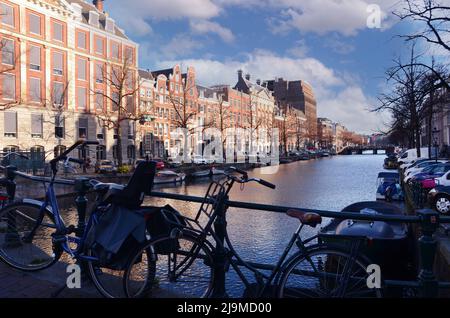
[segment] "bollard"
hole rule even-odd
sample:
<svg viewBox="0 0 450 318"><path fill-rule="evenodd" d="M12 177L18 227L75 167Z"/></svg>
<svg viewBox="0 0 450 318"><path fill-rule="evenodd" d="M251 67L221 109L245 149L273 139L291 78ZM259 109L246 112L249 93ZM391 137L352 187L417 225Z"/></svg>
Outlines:
<svg viewBox="0 0 450 318"><path fill-rule="evenodd" d="M214 222L214 227L216 235L216 247L214 251L214 265L215 273L214 277L213 284L212 298L228 298L226 291L226 271L227 251L224 246L225 236L227 223L226 220L226 208L225 204L228 200L228 195L222 198L221 198L217 205L217 216Z"/></svg>
<svg viewBox="0 0 450 318"><path fill-rule="evenodd" d="M437 246L437 242L433 236L439 225L439 213L428 209L421 210L417 210L417 214L421 220L421 233L422 235L419 240L419 250L420 270L418 278L422 290L420 291L421 297L429 298L438 296L438 282L434 274L433 269Z"/></svg>

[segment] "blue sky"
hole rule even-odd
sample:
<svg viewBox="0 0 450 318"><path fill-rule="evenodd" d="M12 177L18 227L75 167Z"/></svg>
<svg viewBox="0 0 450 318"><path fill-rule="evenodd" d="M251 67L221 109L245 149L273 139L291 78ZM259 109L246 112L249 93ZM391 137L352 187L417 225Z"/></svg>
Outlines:
<svg viewBox="0 0 450 318"><path fill-rule="evenodd" d="M398 0L131 0L124 1L109 0L105 2L105 8L129 37L140 44L139 61L141 68L158 69L172 66L176 63L196 68L199 83L204 85L223 84L235 84L239 67L251 74L252 78L269 79L280 77L292 80L305 80L312 84L317 98L319 115L342 123L350 129L364 133L372 133L384 128L382 123L388 120L387 116L367 112L377 104L377 97L386 87L384 72L392 63L393 59L405 52L406 44L395 35L408 33L411 27L407 24L399 24L391 13L401 5ZM367 10L370 4L377 4L381 10L381 28L367 28L367 20L373 17Z"/></svg>

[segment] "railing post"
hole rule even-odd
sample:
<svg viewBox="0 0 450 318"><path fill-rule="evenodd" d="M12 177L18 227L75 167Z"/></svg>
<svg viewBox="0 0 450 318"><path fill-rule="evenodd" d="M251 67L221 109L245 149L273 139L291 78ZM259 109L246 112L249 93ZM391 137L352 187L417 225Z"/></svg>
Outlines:
<svg viewBox="0 0 450 318"><path fill-rule="evenodd" d="M17 171L17 167L10 165L6 167L6 171L5 175L8 181L6 186L6 190L8 195L8 202L13 202L15 198L16 188L16 183L14 182L15 176L15 171ZM16 229L16 221L14 217L11 213L8 213L7 220L7 231L5 237L5 241L9 244L14 244L18 242L20 238L18 233Z"/></svg>
<svg viewBox="0 0 450 318"><path fill-rule="evenodd" d="M216 247L214 251L214 276L213 285L212 298L226 298L229 296L226 292L226 257L227 251L224 247L225 236L227 224L226 219L226 211L227 209L225 204L228 200L228 195L222 198L221 198L217 205L217 215L216 219L214 223L214 227L216 235Z"/></svg>
<svg viewBox="0 0 450 318"><path fill-rule="evenodd" d="M86 217L87 203L88 201L86 195L90 187L89 182L89 178L82 177L75 179L75 189L77 193L77 197L75 200L77 209L78 219L77 229L76 233L78 237L81 237L84 233L85 221Z"/></svg>
<svg viewBox="0 0 450 318"><path fill-rule="evenodd" d="M421 296L427 298L438 296L438 281L435 276L433 270L434 263L437 246L437 242L433 236L439 225L439 214L432 210L425 209L417 211L417 215L421 218L421 236L419 240L419 252L420 270L418 278L421 286Z"/></svg>

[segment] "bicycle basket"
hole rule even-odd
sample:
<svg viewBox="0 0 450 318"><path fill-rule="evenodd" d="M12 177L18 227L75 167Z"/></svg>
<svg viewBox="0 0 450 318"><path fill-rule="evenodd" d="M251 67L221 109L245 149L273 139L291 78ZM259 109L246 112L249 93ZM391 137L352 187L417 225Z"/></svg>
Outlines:
<svg viewBox="0 0 450 318"><path fill-rule="evenodd" d="M149 207L151 213L146 213L147 225L147 229L150 234L151 238L166 237L170 236L172 230L177 228L180 229L186 228L187 224L183 216L179 212L169 205L167 205L161 208L157 207ZM154 248L157 254L168 254L174 252L180 247L178 241L175 237L174 239L166 240L155 244Z"/></svg>

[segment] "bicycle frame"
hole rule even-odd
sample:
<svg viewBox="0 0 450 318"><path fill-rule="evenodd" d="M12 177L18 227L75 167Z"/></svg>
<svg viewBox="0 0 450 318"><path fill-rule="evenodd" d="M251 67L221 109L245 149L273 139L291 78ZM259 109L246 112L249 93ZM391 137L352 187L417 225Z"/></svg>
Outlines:
<svg viewBox="0 0 450 318"><path fill-rule="evenodd" d="M85 227L83 230L83 235L80 237L74 236L70 236L69 229L65 224L61 216L54 187L56 174L54 174L46 191L45 199L41 206L39 216L34 227L24 240L32 240L39 226L41 225L46 213L50 212L54 219L56 232L52 234L54 243L55 243L62 247L63 251L69 254L72 258L90 261L95 261L99 259L85 255L82 255L84 246L88 233L94 222L95 218L95 210L91 214ZM71 249L69 245L71 243L76 243L76 249ZM49 206L51 210L48 209Z"/></svg>

